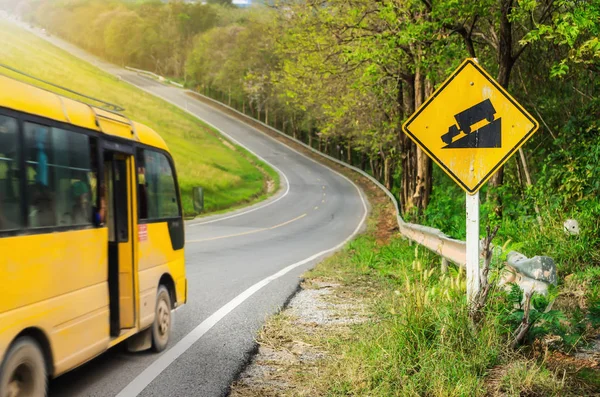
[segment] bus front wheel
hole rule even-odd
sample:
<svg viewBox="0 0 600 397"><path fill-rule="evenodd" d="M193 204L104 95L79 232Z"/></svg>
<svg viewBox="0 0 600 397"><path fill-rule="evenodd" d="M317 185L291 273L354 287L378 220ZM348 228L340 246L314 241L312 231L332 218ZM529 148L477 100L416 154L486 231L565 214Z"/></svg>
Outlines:
<svg viewBox="0 0 600 397"><path fill-rule="evenodd" d="M38 344L33 338L27 337L22 337L17 339L7 353L0 369L0 397L42 397L46 396L47 386L47 374L46 365L43 354Z"/></svg>
<svg viewBox="0 0 600 397"><path fill-rule="evenodd" d="M166 347L170 338L172 319L172 314L171 312L172 306L170 294L165 286L161 285L158 290L155 312L155 317L152 329L152 346L155 352L162 352Z"/></svg>

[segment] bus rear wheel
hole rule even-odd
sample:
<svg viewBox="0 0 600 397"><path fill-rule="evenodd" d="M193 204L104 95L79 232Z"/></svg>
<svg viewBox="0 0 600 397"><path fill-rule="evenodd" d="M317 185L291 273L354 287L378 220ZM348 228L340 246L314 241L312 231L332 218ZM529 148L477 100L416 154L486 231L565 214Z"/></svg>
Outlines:
<svg viewBox="0 0 600 397"><path fill-rule="evenodd" d="M12 346L7 353L0 369L0 397L42 397L46 396L47 386L47 374L46 365L43 354L38 344L33 338L27 337L20 337Z"/></svg>
<svg viewBox="0 0 600 397"><path fill-rule="evenodd" d="M163 351L166 347L170 338L172 319L172 313L171 312L172 306L170 294L165 286L161 285L158 290L155 312L155 317L152 329L152 346L154 351L159 352Z"/></svg>

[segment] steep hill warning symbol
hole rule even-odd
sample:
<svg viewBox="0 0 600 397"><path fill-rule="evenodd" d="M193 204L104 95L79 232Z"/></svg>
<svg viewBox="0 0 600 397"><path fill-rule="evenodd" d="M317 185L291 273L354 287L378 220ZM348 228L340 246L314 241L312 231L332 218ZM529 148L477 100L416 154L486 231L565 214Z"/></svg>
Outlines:
<svg viewBox="0 0 600 397"><path fill-rule="evenodd" d="M496 112L489 98L453 116L458 124L454 124L449 127L448 132L441 136L442 141L448 145L442 149L475 148L498 148L502 147L501 137L502 133L501 122L501 118L494 119ZM488 123L472 131L473 125L477 124L486 120ZM465 135L456 140L453 139L462 133Z"/></svg>
<svg viewBox="0 0 600 397"><path fill-rule="evenodd" d="M451 74L403 125L403 131L411 139L436 163L469 194L477 192L483 185L533 134L538 128L538 123L530 114L473 59L467 59Z"/></svg>

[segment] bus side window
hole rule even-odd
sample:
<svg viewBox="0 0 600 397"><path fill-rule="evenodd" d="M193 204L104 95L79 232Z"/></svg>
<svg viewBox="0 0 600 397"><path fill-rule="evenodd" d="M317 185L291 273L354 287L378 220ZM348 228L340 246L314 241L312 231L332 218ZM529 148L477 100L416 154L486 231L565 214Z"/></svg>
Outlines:
<svg viewBox="0 0 600 397"><path fill-rule="evenodd" d="M177 218L181 216L174 177L170 162L164 154L150 150L143 150L138 153L138 172L140 219L145 220L157 220L162 219Z"/></svg>
<svg viewBox="0 0 600 397"><path fill-rule="evenodd" d="M25 123L26 160L27 168L27 183L30 194L28 213L30 227L82 226L92 224L92 211L91 190L89 176L91 171L90 160L90 144L89 137L83 134L56 128L52 128L31 123Z"/></svg>
<svg viewBox="0 0 600 397"><path fill-rule="evenodd" d="M138 191L138 204L139 218L144 220L148 219L148 196L146 180L146 174L145 163L144 159L143 150L138 150L136 162L137 171Z"/></svg>
<svg viewBox="0 0 600 397"><path fill-rule="evenodd" d="M21 213L21 196L19 178L19 145L18 124L16 120L12 118L4 116L0 116L0 231L5 231L19 229L23 227Z"/></svg>

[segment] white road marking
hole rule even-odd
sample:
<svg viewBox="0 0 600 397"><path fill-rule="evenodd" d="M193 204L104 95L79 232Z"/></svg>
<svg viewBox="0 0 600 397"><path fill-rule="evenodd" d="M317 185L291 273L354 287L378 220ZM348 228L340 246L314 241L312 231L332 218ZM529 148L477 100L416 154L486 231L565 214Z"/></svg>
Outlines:
<svg viewBox="0 0 600 397"><path fill-rule="evenodd" d="M299 220L309 215L305 213L304 214L295 218L273 226L269 227L261 228L244 232L233 234L203 239L189 240L186 241L186 244L191 243L197 243L211 241L242 236L253 234L276 229L282 227Z"/></svg>
<svg viewBox="0 0 600 397"><path fill-rule="evenodd" d="M214 326L240 305L264 287L295 269L310 262L341 248L358 234L365 222L368 212L367 205L364 197L358 186L341 174L338 174L349 181L357 190L362 202L364 212L362 218L357 227L350 236L341 243L330 249L315 254L310 257L295 263L264 279L255 284L237 296L214 313L195 328L170 349L165 352L143 371L115 397L136 397L171 364L191 347Z"/></svg>

